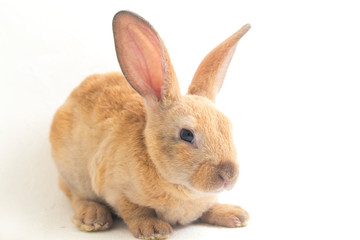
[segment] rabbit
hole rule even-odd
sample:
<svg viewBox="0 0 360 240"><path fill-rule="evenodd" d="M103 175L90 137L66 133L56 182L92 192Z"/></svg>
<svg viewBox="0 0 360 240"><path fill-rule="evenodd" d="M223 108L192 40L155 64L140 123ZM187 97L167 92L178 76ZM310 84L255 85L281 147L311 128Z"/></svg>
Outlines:
<svg viewBox="0 0 360 240"><path fill-rule="evenodd" d="M141 17L129 11L120 11L113 17L113 28L115 48L122 73L118 72L91 75L75 88L62 106L55 113L50 131L51 150L59 176L59 186L71 202L74 212L72 221L80 230L87 231L106 230L112 226L112 213L123 219L134 237L144 239L164 239L170 236L175 225L186 225L196 221L232 228L246 226L249 218L248 214L242 207L218 203L217 194L233 187L238 177L239 169L232 134L232 126L230 120L215 107L215 98L222 85L228 67L238 41L250 28L249 24L245 25L238 31L211 51L199 65L186 95L181 95L177 78L164 43L151 25Z"/></svg>

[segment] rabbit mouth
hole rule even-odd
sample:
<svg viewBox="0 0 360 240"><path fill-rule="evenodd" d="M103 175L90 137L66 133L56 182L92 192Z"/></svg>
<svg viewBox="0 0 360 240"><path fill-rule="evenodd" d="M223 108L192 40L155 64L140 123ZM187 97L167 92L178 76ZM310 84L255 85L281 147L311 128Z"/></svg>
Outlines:
<svg viewBox="0 0 360 240"><path fill-rule="evenodd" d="M228 161L218 164L210 164L206 163L200 166L200 167L196 172L193 177L192 185L197 189L204 192L216 193L232 189L235 184L237 180L238 174L238 165L233 162Z"/></svg>
<svg viewBox="0 0 360 240"><path fill-rule="evenodd" d="M223 183L221 183L220 187L219 187L215 190L212 192L217 193L218 193L222 192L226 190L227 191L231 190L235 184L236 180L231 181L223 180Z"/></svg>

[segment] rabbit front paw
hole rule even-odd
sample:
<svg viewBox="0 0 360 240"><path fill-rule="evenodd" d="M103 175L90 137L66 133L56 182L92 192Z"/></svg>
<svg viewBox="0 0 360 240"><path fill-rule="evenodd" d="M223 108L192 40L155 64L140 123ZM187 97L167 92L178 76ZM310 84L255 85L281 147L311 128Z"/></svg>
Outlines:
<svg viewBox="0 0 360 240"><path fill-rule="evenodd" d="M212 208L206 212L205 212L201 218L202 221L209 224L216 225L233 228L236 227L243 227L247 226L249 218L249 214L243 209L241 207L227 204L217 204Z"/></svg>
<svg viewBox="0 0 360 240"><path fill-rule="evenodd" d="M127 224L130 230L135 237L140 239L151 240L160 240L168 238L171 234L172 234L173 230L170 224L159 219L154 217L141 217L127 222Z"/></svg>

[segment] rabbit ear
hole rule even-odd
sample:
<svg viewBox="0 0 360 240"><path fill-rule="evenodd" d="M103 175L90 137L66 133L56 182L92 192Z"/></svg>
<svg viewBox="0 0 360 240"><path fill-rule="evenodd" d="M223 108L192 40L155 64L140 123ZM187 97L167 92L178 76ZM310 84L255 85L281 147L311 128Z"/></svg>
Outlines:
<svg viewBox="0 0 360 240"><path fill-rule="evenodd" d="M198 95L206 97L215 102L215 98L223 83L227 69L229 65L236 48L238 42L243 35L250 29L250 25L246 24L238 31L219 45L208 54L203 60L200 64L194 76L190 86L188 90L188 94Z"/></svg>
<svg viewBox="0 0 360 240"><path fill-rule="evenodd" d="M131 12L125 11L120 11L114 16L113 23L113 27L115 46L118 60L123 73L130 84L137 91L146 99L155 99L159 101L164 100L164 98L175 98L179 96L180 92L177 80L166 49L157 33L149 23L139 16Z"/></svg>

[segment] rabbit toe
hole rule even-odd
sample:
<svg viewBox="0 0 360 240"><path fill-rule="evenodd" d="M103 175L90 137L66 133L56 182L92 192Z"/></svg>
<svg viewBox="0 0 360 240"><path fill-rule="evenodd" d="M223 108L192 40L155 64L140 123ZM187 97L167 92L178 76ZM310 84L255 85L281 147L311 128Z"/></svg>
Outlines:
<svg viewBox="0 0 360 240"><path fill-rule="evenodd" d="M136 238L148 240L160 240L168 238L171 234L172 234L173 230L170 224L159 219L155 218L145 218L147 219L142 218L132 222L128 224L130 230Z"/></svg>
<svg viewBox="0 0 360 240"><path fill-rule="evenodd" d="M218 204L203 215L201 219L204 222L211 224L216 225L233 228L238 227L243 227L247 226L249 219L249 215L245 210L238 206L229 205L225 204Z"/></svg>
<svg viewBox="0 0 360 240"><path fill-rule="evenodd" d="M100 231L105 230L110 228L112 224L112 217L109 209L105 206L94 202L88 201L83 203L79 206L72 219L72 221L80 230L89 232L90 231Z"/></svg>

